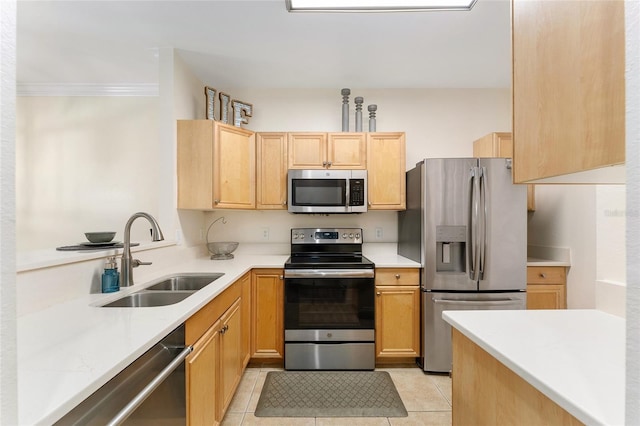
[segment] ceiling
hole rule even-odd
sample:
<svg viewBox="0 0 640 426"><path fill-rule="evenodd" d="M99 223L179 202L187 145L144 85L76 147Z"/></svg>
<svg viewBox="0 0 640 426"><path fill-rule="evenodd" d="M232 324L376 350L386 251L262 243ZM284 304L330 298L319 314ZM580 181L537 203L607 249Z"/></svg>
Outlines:
<svg viewBox="0 0 640 426"><path fill-rule="evenodd" d="M113 84L158 83L158 48L175 48L182 59L205 84L224 90L236 87L259 88L503 88L510 87L510 12L508 0L478 0L472 11L372 13L288 13L283 0L181 1L43 1L19 0L17 11L17 80L19 84L66 84L70 83Z"/></svg>

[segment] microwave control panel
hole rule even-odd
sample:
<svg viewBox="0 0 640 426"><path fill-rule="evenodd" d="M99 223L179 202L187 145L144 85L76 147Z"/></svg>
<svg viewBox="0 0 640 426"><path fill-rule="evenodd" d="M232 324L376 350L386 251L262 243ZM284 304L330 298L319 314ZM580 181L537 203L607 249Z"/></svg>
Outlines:
<svg viewBox="0 0 640 426"><path fill-rule="evenodd" d="M350 192L349 201L349 206L365 206L365 181L362 179L349 179L349 194Z"/></svg>

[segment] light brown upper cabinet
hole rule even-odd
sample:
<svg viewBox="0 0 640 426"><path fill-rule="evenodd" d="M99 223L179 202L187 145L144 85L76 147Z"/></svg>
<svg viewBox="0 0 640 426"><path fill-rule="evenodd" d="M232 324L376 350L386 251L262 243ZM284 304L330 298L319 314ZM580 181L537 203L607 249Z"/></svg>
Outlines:
<svg viewBox="0 0 640 426"><path fill-rule="evenodd" d="M178 185L178 208L203 210L220 209L255 209L256 204L255 189L255 175L256 153L254 132L211 120L178 120L177 129L178 138L177 161Z"/></svg>
<svg viewBox="0 0 640 426"><path fill-rule="evenodd" d="M514 160L514 181L518 183L560 176L559 182L571 182L573 173L595 170L600 174L621 169L605 167L625 163L625 46L624 13L625 1L540 1L512 0L513 116ZM607 176L593 182L607 183Z"/></svg>
<svg viewBox="0 0 640 426"><path fill-rule="evenodd" d="M287 210L287 134L282 132L266 132L264 133L256 133L257 161L257 173L256 192L257 200L256 205L257 209L274 210Z"/></svg>
<svg viewBox="0 0 640 426"><path fill-rule="evenodd" d="M406 175L405 132L376 132L367 134L367 159L368 181L368 209L373 210L404 210L406 206Z"/></svg>
<svg viewBox="0 0 640 426"><path fill-rule="evenodd" d="M296 132L288 134L288 169L366 169L366 138L365 133L325 133Z"/></svg>
<svg viewBox="0 0 640 426"><path fill-rule="evenodd" d="M509 132L493 132L473 142L473 157L484 157L513 158L513 147L512 134ZM527 211L535 211L535 185L527 185Z"/></svg>

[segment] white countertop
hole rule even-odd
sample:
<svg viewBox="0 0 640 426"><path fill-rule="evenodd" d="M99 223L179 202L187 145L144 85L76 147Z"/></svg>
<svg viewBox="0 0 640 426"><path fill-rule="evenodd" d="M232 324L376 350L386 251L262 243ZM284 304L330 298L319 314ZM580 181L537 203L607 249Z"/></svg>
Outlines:
<svg viewBox="0 0 640 426"><path fill-rule="evenodd" d="M160 270L147 281L111 294L91 294L18 318L18 415L20 424L52 424L82 401L219 294L241 276L253 268L282 268L289 255L238 254L234 260L212 261L205 256L177 266ZM125 294L137 291L149 285L151 281L171 274L188 272L224 272L224 276L181 302L169 306L146 308L101 308L96 306L121 297ZM419 267L420 265L385 249L370 248L364 252L378 267Z"/></svg>
<svg viewBox="0 0 640 426"><path fill-rule="evenodd" d="M590 425L624 425L625 384L625 319L595 310L524 310L520 311L444 311L443 318L450 324L580 421Z"/></svg>
<svg viewBox="0 0 640 426"><path fill-rule="evenodd" d="M566 261L556 260L544 259L532 257L527 257L527 266L538 266L545 267L550 266L571 267L570 263Z"/></svg>

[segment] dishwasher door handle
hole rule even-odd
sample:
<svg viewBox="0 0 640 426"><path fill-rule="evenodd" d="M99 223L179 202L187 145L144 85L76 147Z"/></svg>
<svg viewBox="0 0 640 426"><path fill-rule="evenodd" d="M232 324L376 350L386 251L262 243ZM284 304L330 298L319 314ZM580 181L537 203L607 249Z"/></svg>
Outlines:
<svg viewBox="0 0 640 426"><path fill-rule="evenodd" d="M106 425L111 426L120 425L142 404L163 381L178 367L193 350L193 346L186 346L159 374L155 377Z"/></svg>

